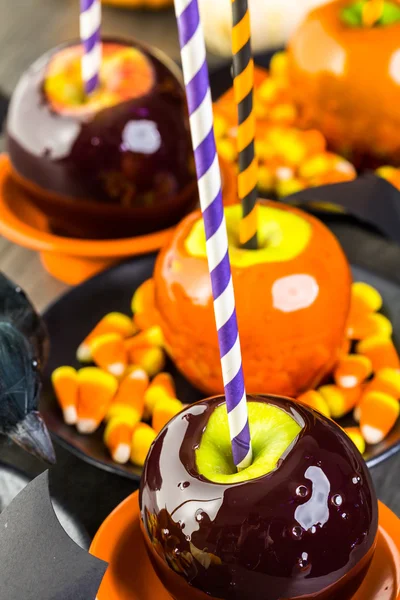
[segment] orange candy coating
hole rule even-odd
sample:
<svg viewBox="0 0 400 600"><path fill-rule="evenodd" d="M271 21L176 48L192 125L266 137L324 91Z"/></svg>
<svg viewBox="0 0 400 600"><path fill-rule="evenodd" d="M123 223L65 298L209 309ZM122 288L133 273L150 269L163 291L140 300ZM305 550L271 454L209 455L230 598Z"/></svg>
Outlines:
<svg viewBox="0 0 400 600"><path fill-rule="evenodd" d="M246 385L249 392L261 390L295 397L304 391L313 387L333 368L342 345L349 308L351 278L347 261L336 239L322 223L310 215L296 209L272 202L265 202L267 206L294 213L309 223L312 229L311 237L305 249L293 259L252 265L244 268L232 264L232 271ZM179 224L169 244L164 247L157 260L154 273L155 294L154 303L158 312L167 348L179 370L198 388L209 394L223 392L223 387L211 289L206 258L189 255L184 243L201 213L195 211ZM297 273L306 274L318 287L318 294L314 302L307 308L285 312L274 307L272 290L278 281Z"/></svg>

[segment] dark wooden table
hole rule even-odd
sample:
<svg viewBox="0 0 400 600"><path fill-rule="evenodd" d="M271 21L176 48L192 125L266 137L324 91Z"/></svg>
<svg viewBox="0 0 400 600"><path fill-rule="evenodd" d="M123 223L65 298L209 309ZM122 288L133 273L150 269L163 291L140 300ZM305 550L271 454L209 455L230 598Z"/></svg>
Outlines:
<svg viewBox="0 0 400 600"><path fill-rule="evenodd" d="M10 95L22 71L27 68L33 59L60 42L78 36L78 0L13 0L0 0L0 89ZM134 483L89 466L57 446L58 465L51 470L51 485L54 496L82 521L90 535L94 534L102 521L117 504L135 489ZM151 44L157 45L175 59L179 56L174 14L172 10L159 13L143 12L133 12L105 7L103 33L134 36ZM0 237L0 269L17 282L28 292L38 309L42 310L55 298L66 290L67 286L55 280L45 272L36 253L15 246ZM397 276L400 259L400 249L378 238L350 228L346 225L340 225L335 229L352 261L371 268L378 266L381 273L389 277ZM400 470L400 454L373 469L372 473L379 497L400 516L400 487L396 475ZM0 444L0 459L18 467L33 477L41 472L44 466L15 447L7 444L3 440ZM210 67L215 68L219 63L219 59L210 56Z"/></svg>

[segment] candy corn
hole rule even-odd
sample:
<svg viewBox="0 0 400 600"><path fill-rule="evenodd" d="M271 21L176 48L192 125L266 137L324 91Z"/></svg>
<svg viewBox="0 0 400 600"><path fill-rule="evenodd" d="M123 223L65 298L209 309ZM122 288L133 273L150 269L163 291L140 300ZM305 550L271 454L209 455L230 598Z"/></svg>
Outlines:
<svg viewBox="0 0 400 600"><path fill-rule="evenodd" d="M122 338L131 336L136 333L137 329L129 317L119 312L113 312L104 316L100 321L79 346L77 350L77 359L82 363L91 362L92 358L90 343L93 339L101 335L112 333L119 334Z"/></svg>
<svg viewBox="0 0 400 600"><path fill-rule="evenodd" d="M101 320L77 349L80 360L93 361L97 367L86 367L77 372L74 368L65 366L56 369L52 375L53 387L67 424L76 424L80 433L92 433L105 420L104 442L114 461L124 465L129 460L142 467L150 447L156 436L171 419L182 410L183 405L176 397L174 380L170 374L162 371L166 358L166 344L154 303L154 283L151 278L143 283L132 298L134 321L120 313L110 313ZM382 299L378 291L366 283L353 283L350 315L345 339L339 353L339 359L332 374L334 383L323 385L317 390L307 390L297 399L329 418L340 418L354 409L354 417L360 426L344 429L362 454L367 444L379 443L386 436L399 416L400 384L400 360L392 341L392 325L387 317L377 312L382 307ZM261 138L257 139L258 150L267 162L259 167L259 179L269 188L278 189L279 185L304 187L305 183L298 175L300 171L312 178L325 177L327 166L337 158L326 152L325 141L318 132L297 130L268 125ZM221 121L220 137L233 135L225 115ZM263 94L277 93L281 95L281 88L273 83L264 85ZM285 112L286 100L280 96L280 107ZM278 156L286 162L282 165L276 160ZM151 427L141 421L151 419ZM348 354L355 346L357 354Z"/></svg>
<svg viewBox="0 0 400 600"><path fill-rule="evenodd" d="M375 336L373 337L367 338L358 343L356 349L358 353L369 358L372 364L373 371L377 371L384 368L392 368L396 369L400 368L400 361L396 350L391 340L381 336Z"/></svg>
<svg viewBox="0 0 400 600"><path fill-rule="evenodd" d="M400 398L400 371L396 369L388 368L384 368L378 371L377 371L374 377L367 385L365 389L365 393L372 391L376 391L385 393L399 400Z"/></svg>
<svg viewBox="0 0 400 600"><path fill-rule="evenodd" d="M219 155L225 160L229 162L233 162L237 159L238 155L237 148L236 144L231 139L227 138L220 138L217 142L217 150Z"/></svg>
<svg viewBox="0 0 400 600"><path fill-rule="evenodd" d="M139 466L143 466L151 445L157 434L150 426L144 423L138 423L134 429L131 440L131 449L130 458L131 462Z"/></svg>
<svg viewBox="0 0 400 600"><path fill-rule="evenodd" d="M105 429L104 436L104 442L109 451L111 456L114 461L120 464L124 464L128 462L130 457L132 436L135 426L127 424L124 420L121 420L117 417L113 417L108 423Z"/></svg>
<svg viewBox="0 0 400 600"><path fill-rule="evenodd" d="M175 399L164 398L158 401L154 407L153 411L152 422L152 427L158 434L164 426L177 414L182 410L183 406L179 400Z"/></svg>
<svg viewBox="0 0 400 600"><path fill-rule="evenodd" d="M169 373L163 372L155 376L155 377L146 391L144 395L144 402L145 418L150 418L153 412L154 406L159 400L167 398L176 398L176 391L174 382L172 377Z"/></svg>
<svg viewBox="0 0 400 600"><path fill-rule="evenodd" d="M351 321L350 319L347 328L347 334L350 339L357 340L362 340L368 338L368 337L379 336L386 338L390 338L393 331L392 325L387 317L379 313L366 314L360 313L353 316Z"/></svg>
<svg viewBox="0 0 400 600"><path fill-rule="evenodd" d="M272 78L279 80L286 80L288 72L288 57L286 52L282 51L274 54L271 60L270 65L270 74Z"/></svg>
<svg viewBox="0 0 400 600"><path fill-rule="evenodd" d="M117 392L107 413L107 420L112 419L119 416L123 421L133 424L137 423L142 418L144 409L144 395L149 383L148 375L145 370L138 366L134 366L121 382Z"/></svg>
<svg viewBox="0 0 400 600"><path fill-rule="evenodd" d="M357 355L348 355L340 359L334 371L334 380L337 385L343 388L353 388L358 386L366 380L372 374L372 365L370 359L365 356Z"/></svg>
<svg viewBox="0 0 400 600"><path fill-rule="evenodd" d="M330 384L319 387L318 391L328 405L332 418L340 418L352 410L360 398L362 391L362 387L358 386L351 388L342 388L333 384Z"/></svg>
<svg viewBox="0 0 400 600"><path fill-rule="evenodd" d="M320 393L314 390L310 390L300 395L297 399L298 401L303 403L318 411L327 417L331 416L330 410L327 403Z"/></svg>
<svg viewBox="0 0 400 600"><path fill-rule="evenodd" d="M131 362L140 366L146 371L149 377L153 377L163 369L165 365L165 355L162 349L155 346L151 347L140 347L130 348L129 355Z"/></svg>
<svg viewBox="0 0 400 600"><path fill-rule="evenodd" d="M125 347L123 339L119 334L113 333L109 333L94 338L90 343L90 347L93 360L95 364L109 373L117 377L121 377L125 372L128 362L128 354Z"/></svg>
<svg viewBox="0 0 400 600"><path fill-rule="evenodd" d="M359 428L357 427L346 427L348 428L344 428L344 430L353 442L361 454L364 454L366 446L366 444L361 432Z"/></svg>
<svg viewBox="0 0 400 600"><path fill-rule="evenodd" d="M134 315L134 324L141 330L147 329L152 326L157 322L157 313L154 304L154 282L152 278L150 278L143 283L136 291L132 297L131 308Z"/></svg>
<svg viewBox="0 0 400 600"><path fill-rule="evenodd" d="M362 282L356 282L352 284L352 295L351 299L352 309L360 313L365 313L378 312L382 307L383 301L379 292L369 284Z"/></svg>
<svg viewBox="0 0 400 600"><path fill-rule="evenodd" d="M215 136L216 138L220 138L226 135L228 131L229 125L226 119L221 115L216 114L214 117L214 130Z"/></svg>
<svg viewBox="0 0 400 600"><path fill-rule="evenodd" d="M376 444L382 441L390 431L399 417L400 406L397 400L385 393L372 391L364 395L359 406L360 426L361 432L365 440L369 444Z"/></svg>
<svg viewBox="0 0 400 600"><path fill-rule="evenodd" d="M63 366L56 369L52 374L52 381L55 393L60 406L63 412L63 416L65 423L72 425L77 423L78 385L78 373L73 367Z"/></svg>
<svg viewBox="0 0 400 600"><path fill-rule="evenodd" d="M80 433L91 433L96 430L104 418L111 402L118 388L118 380L112 375L96 367L85 367L78 372L78 382L79 386L78 393L78 415L77 428Z"/></svg>
<svg viewBox="0 0 400 600"><path fill-rule="evenodd" d="M136 348L142 348L152 346L162 347L164 343L164 337L161 328L158 326L153 326L126 340L125 341L125 347L128 353L132 351Z"/></svg>

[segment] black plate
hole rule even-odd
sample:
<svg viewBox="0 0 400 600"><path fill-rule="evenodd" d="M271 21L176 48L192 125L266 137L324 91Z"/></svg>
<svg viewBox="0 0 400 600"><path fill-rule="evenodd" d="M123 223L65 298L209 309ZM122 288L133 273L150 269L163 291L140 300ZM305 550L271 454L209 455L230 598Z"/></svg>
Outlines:
<svg viewBox="0 0 400 600"><path fill-rule="evenodd" d="M11 502L26 486L30 480L25 474L10 466L0 462L0 512L2 512ZM60 523L69 536L83 549L88 550L90 543L90 539L87 533L80 523L64 508L56 500L52 499L54 510Z"/></svg>
<svg viewBox="0 0 400 600"><path fill-rule="evenodd" d="M64 424L61 412L54 397L50 377L53 370L61 365L79 366L75 358L76 348L99 320L108 312L120 311L130 315L130 303L133 293L140 284L152 275L155 255L149 255L132 259L108 270L85 282L64 295L47 310L44 316L49 331L51 346L50 358L44 374L44 392L40 409L50 430L57 441L72 452L92 464L111 472L136 480L140 479L141 469L130 465L118 465L111 460L103 443L101 429L91 436L85 436L78 434L75 428ZM392 282L359 267L353 267L354 281L367 281L379 290L384 300L384 311L393 323L395 344L400 348L400 285ZM382 443L369 448L366 454L367 465L374 466L400 449L400 422ZM202 397L201 393L190 385L176 370L171 362L167 368L172 372L177 385L177 395L184 402L194 402ZM351 419L341 421L342 426L351 424Z"/></svg>

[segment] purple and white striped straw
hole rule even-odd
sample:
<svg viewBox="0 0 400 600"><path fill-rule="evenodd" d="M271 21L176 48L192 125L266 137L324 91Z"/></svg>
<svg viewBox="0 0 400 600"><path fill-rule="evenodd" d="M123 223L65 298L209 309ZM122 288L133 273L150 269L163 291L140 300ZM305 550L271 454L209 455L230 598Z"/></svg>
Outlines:
<svg viewBox="0 0 400 600"><path fill-rule="evenodd" d="M238 328L228 248L228 241L223 206L220 171L214 136L212 103L210 90L204 37L199 15L198 0L175 0L175 10L177 18L181 50L181 58L190 117L190 124L196 167L201 208L205 227L207 255L213 295L215 317L218 336L223 377L234 463L239 471L252 463L252 452Z"/></svg>
<svg viewBox="0 0 400 600"><path fill-rule="evenodd" d="M80 35L82 44L84 49L82 59L82 76L86 94L89 95L95 91L99 84L99 76L102 56L100 31L101 27L101 0L80 0L81 11L80 14Z"/></svg>

